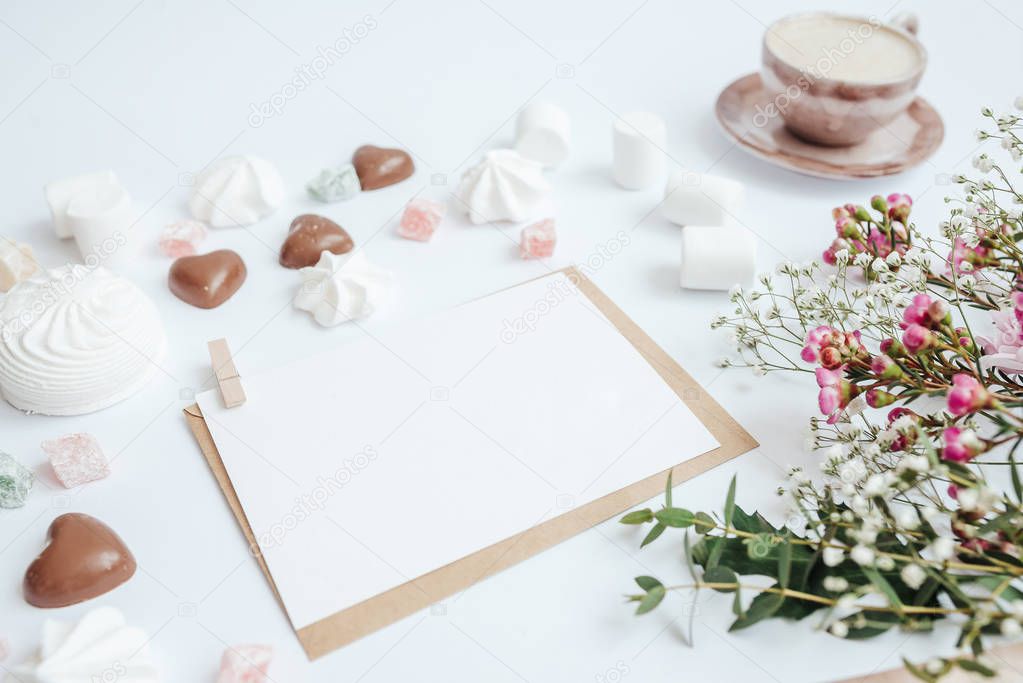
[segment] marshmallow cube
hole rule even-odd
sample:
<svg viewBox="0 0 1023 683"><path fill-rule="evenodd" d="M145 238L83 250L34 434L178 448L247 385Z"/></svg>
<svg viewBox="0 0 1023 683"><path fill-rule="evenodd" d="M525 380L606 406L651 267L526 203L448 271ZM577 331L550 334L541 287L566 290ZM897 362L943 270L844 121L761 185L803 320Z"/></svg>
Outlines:
<svg viewBox="0 0 1023 683"><path fill-rule="evenodd" d="M745 189L742 183L725 178L686 171L676 171L671 175L665 189L665 195L661 207L661 214L670 221L680 225L722 226L734 224L734 214L743 207L745 200Z"/></svg>
<svg viewBox="0 0 1023 683"><path fill-rule="evenodd" d="M45 186L44 193L51 211L56 235L61 239L69 239L73 237L69 220L66 215L67 208L73 198L78 194L95 192L98 188L106 186L118 186L118 181L113 171L108 170L93 173L85 174L51 182Z"/></svg>
<svg viewBox="0 0 1023 683"><path fill-rule="evenodd" d="M699 226L689 225L682 230L680 283L683 288L709 290L727 290L737 284L746 285L751 283L755 274L757 244L754 235L745 228L734 226Z"/></svg>
<svg viewBox="0 0 1023 683"><path fill-rule="evenodd" d="M119 184L101 186L90 192L81 192L73 197L67 207L65 216L83 259L88 264L90 259L99 259L103 264L113 266L130 262L134 254L130 250L129 233L135 217L130 196Z"/></svg>
<svg viewBox="0 0 1023 683"><path fill-rule="evenodd" d="M571 137L571 124L569 116L563 109L549 102L533 102L519 113L516 123L516 150L523 156L538 162L547 167L557 166L567 158L569 152Z"/></svg>
<svg viewBox="0 0 1023 683"><path fill-rule="evenodd" d="M644 189L661 181L665 170L665 154L662 150L666 144L666 126L664 120L654 114L646 112L630 112L615 120L613 128L613 172L616 182L624 188L632 190Z"/></svg>

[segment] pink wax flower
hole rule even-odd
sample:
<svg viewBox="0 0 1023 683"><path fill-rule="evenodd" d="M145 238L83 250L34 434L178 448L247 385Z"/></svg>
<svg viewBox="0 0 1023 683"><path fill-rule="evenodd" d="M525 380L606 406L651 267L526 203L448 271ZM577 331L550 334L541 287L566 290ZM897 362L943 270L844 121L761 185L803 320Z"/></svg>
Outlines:
<svg viewBox="0 0 1023 683"><path fill-rule="evenodd" d="M902 343L910 353L916 354L932 345L935 341L934 336L930 330L922 325L914 323L908 326L902 337Z"/></svg>
<svg viewBox="0 0 1023 683"><path fill-rule="evenodd" d="M873 388L866 391L865 399L868 405L873 408L881 408L892 404L897 398L895 395L882 389Z"/></svg>
<svg viewBox="0 0 1023 683"><path fill-rule="evenodd" d="M806 362L811 363L819 362L824 368L831 369L837 368L849 360L866 356L866 351L861 342L861 335L859 331L845 332L823 325L808 331L804 346L800 353L800 357Z"/></svg>
<svg viewBox="0 0 1023 683"><path fill-rule="evenodd" d="M915 430L899 431L898 436L891 442L890 450L894 452L904 451L916 442L917 435ZM888 425L890 429L900 418L906 417L910 418L913 422L919 425L921 421L920 416L912 410L904 407L897 407L889 411L887 418Z"/></svg>
<svg viewBox="0 0 1023 683"><path fill-rule="evenodd" d="M896 362L888 355L882 354L871 359L871 371L877 376L882 379L896 379L902 376L903 372Z"/></svg>
<svg viewBox="0 0 1023 683"><path fill-rule="evenodd" d="M888 214L889 218L906 225L913 203L909 195L898 193L894 193L887 196Z"/></svg>
<svg viewBox="0 0 1023 683"><path fill-rule="evenodd" d="M978 337L984 354L980 359L981 368L985 370L992 368L997 368L1006 372L1015 374L1023 372L1023 326L1021 322L1023 311L1018 304L1023 303L1023 293L1015 292L1012 297L1013 307L992 312L991 316L995 331L992 337Z"/></svg>
<svg viewBox="0 0 1023 683"><path fill-rule="evenodd" d="M932 299L927 293L920 293L914 297L911 304L904 309L902 326L904 330L914 323L933 329L937 327L944 320L948 313L948 308L944 301Z"/></svg>
<svg viewBox="0 0 1023 683"><path fill-rule="evenodd" d="M815 376L820 389L818 397L819 406L821 413L828 416L828 424L834 424L839 418L841 412L855 396L857 392L856 387L843 378L844 366L836 369L815 368Z"/></svg>
<svg viewBox="0 0 1023 683"><path fill-rule="evenodd" d="M942 458L954 462L967 462L984 450L984 445L972 430L952 426L947 428L943 432Z"/></svg>
<svg viewBox="0 0 1023 683"><path fill-rule="evenodd" d="M971 375L964 373L957 373L953 378L953 385L947 395L947 406L950 413L956 416L961 416L989 406L992 402L993 398L979 381Z"/></svg>

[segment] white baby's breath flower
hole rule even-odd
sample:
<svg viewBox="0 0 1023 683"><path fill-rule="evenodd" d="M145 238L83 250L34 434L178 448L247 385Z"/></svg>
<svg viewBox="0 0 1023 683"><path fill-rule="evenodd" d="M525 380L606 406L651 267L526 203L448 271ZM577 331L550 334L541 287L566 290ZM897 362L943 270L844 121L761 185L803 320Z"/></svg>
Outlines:
<svg viewBox="0 0 1023 683"><path fill-rule="evenodd" d="M840 597L836 602L836 607L841 610L847 610L855 608L857 598L855 594L847 593Z"/></svg>
<svg viewBox="0 0 1023 683"><path fill-rule="evenodd" d="M873 565L876 556L873 549L864 545L855 545L850 552L850 558L857 564L864 566L869 566Z"/></svg>
<svg viewBox="0 0 1023 683"><path fill-rule="evenodd" d="M934 658L927 661L924 667L927 672L933 675L939 674L944 670L945 664L943 660L938 658Z"/></svg>
<svg viewBox="0 0 1023 683"><path fill-rule="evenodd" d="M902 261L901 257L898 252L893 251L885 258L885 262L892 268L896 268L900 266Z"/></svg>
<svg viewBox="0 0 1023 683"><path fill-rule="evenodd" d="M933 558L937 561L946 561L954 557L956 546L955 542L951 538L943 537L939 537L934 540L927 548Z"/></svg>
<svg viewBox="0 0 1023 683"><path fill-rule="evenodd" d="M752 368L752 372L754 376L758 377L762 377L767 374L767 370L764 366L760 365L754 365Z"/></svg>
<svg viewBox="0 0 1023 683"><path fill-rule="evenodd" d="M899 506L894 512L894 515L896 523L900 529L910 531L916 530L920 524L920 520L915 508L907 505Z"/></svg>
<svg viewBox="0 0 1023 683"><path fill-rule="evenodd" d="M738 300L742 295L743 290L740 285L736 284L731 287L728 292L730 300L734 302Z"/></svg>
<svg viewBox="0 0 1023 683"><path fill-rule="evenodd" d="M1018 636L1023 630L1017 620L1009 618L1001 620L1000 629L1002 635L1010 637Z"/></svg>
<svg viewBox="0 0 1023 683"><path fill-rule="evenodd" d="M849 629L847 624L842 621L836 621L829 626L829 631L834 635L840 638L845 638L848 634Z"/></svg>
<svg viewBox="0 0 1023 683"><path fill-rule="evenodd" d="M1018 110L1023 110L1023 95L1019 95L1014 100L1014 107Z"/></svg>
<svg viewBox="0 0 1023 683"><path fill-rule="evenodd" d="M879 474L872 474L867 480L864 485L863 490L864 495L870 497L881 497L887 495L889 491L889 487L883 475Z"/></svg>
<svg viewBox="0 0 1023 683"><path fill-rule="evenodd" d="M879 557L876 564L877 568L883 571L890 571L894 570L895 566L895 560L892 558L887 556Z"/></svg>
<svg viewBox="0 0 1023 683"><path fill-rule="evenodd" d="M844 578L839 576L828 576L823 579L822 586L830 592L836 592L834 593L842 592L848 589L849 585L848 581Z"/></svg>
<svg viewBox="0 0 1023 683"><path fill-rule="evenodd" d="M927 578L925 570L917 564L905 564L900 572L900 578L906 586L914 590L919 588Z"/></svg>
<svg viewBox="0 0 1023 683"><path fill-rule="evenodd" d="M822 553L822 560L825 565L829 567L835 567L842 563L844 559L844 553L842 549L837 547L825 547Z"/></svg>

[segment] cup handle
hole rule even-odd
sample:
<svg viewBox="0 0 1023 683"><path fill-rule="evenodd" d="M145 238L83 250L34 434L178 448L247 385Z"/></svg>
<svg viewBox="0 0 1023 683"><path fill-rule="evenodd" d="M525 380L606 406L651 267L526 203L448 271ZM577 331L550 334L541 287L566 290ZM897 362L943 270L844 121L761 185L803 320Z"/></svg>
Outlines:
<svg viewBox="0 0 1023 683"><path fill-rule="evenodd" d="M919 18L914 12L902 12L897 15L888 23L893 26L901 29L914 36L918 36L919 26Z"/></svg>

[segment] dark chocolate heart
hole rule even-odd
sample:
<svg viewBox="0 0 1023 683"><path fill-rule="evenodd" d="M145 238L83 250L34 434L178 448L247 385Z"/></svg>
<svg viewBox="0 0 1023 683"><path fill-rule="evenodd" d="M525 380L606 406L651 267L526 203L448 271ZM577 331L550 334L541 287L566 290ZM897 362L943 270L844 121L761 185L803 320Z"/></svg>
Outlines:
<svg viewBox="0 0 1023 683"><path fill-rule="evenodd" d="M316 265L323 251L328 251L340 255L353 250L354 243L350 235L335 222L323 216L312 214L304 214L297 217L292 221L288 236L282 246L279 261L282 266L294 269Z"/></svg>
<svg viewBox="0 0 1023 683"><path fill-rule="evenodd" d="M169 274L169 288L179 299L199 308L210 309L218 307L234 295L245 281L247 274L246 266L241 258L236 252L229 250L219 250L205 254L179 258L172 264Z"/></svg>
<svg viewBox="0 0 1023 683"><path fill-rule="evenodd" d="M23 585L24 597L29 604L43 608L55 608L76 604L111 591L132 577L136 569L136 562L132 554L117 534L101 521L83 513L68 513L57 517L51 524L48 531L48 544L42 552L31 564L25 574Z"/></svg>
<svg viewBox="0 0 1023 683"><path fill-rule="evenodd" d="M365 145L358 148L353 156L352 162L359 178L362 190L370 190L377 189L391 185L406 179L412 175L415 169L411 156L405 151L398 149L381 148L371 145Z"/></svg>

